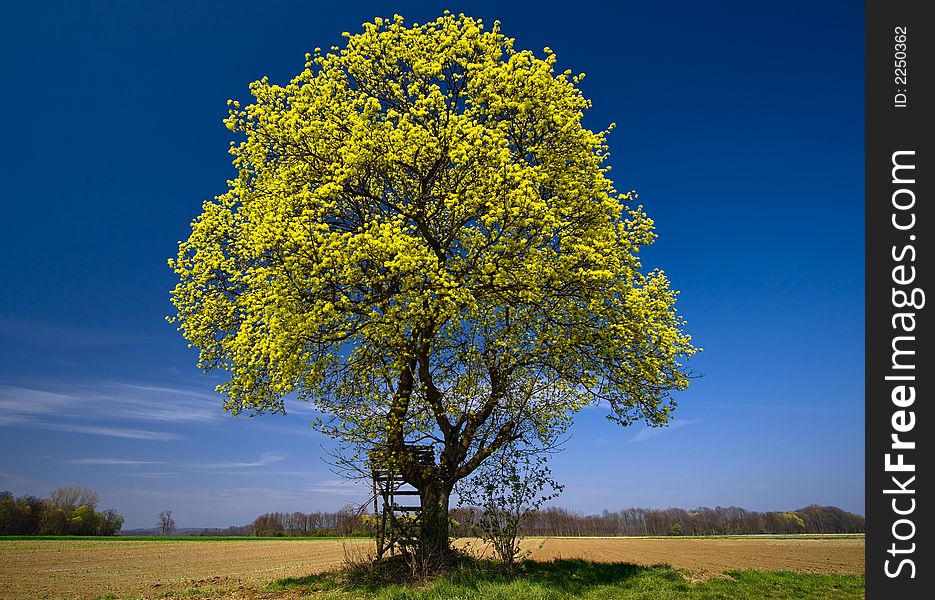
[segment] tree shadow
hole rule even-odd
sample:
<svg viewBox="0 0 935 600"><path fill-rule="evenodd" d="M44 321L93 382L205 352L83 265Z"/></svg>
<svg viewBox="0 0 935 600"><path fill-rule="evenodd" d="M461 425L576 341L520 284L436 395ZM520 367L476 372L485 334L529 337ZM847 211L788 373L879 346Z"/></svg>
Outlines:
<svg viewBox="0 0 935 600"><path fill-rule="evenodd" d="M500 563L463 556L445 572L437 576L436 581L442 580L461 587L475 589L483 585L523 582L548 588L569 595L583 594L592 588L632 583L643 577L661 578L684 584L685 580L681 573L667 565L644 566L628 563L606 563L575 559L559 559L547 562L527 560L517 564L512 571L505 571ZM391 559L365 565L349 565L342 569L301 577L279 579L272 585L274 589L299 588L306 592L340 590L359 592L372 595L387 587L414 584L424 585L432 581L413 578L404 561Z"/></svg>
<svg viewBox="0 0 935 600"><path fill-rule="evenodd" d="M660 576L680 582L686 581L679 572L667 565L642 566L630 563L609 563L589 561L581 559L558 559L549 562L525 561L519 565L516 573L511 576L515 579L521 579L570 594L582 593L591 588L624 583L652 573L655 578Z"/></svg>

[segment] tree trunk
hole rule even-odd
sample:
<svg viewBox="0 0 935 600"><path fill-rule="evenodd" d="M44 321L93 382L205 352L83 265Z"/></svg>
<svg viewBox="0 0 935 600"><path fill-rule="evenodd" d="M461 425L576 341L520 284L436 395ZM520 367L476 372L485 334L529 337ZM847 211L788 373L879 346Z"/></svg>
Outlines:
<svg viewBox="0 0 935 600"><path fill-rule="evenodd" d="M443 566L447 560L449 552L449 509L450 491L438 482L429 482L419 490L422 508L421 519L421 551L423 568L429 571L435 571Z"/></svg>

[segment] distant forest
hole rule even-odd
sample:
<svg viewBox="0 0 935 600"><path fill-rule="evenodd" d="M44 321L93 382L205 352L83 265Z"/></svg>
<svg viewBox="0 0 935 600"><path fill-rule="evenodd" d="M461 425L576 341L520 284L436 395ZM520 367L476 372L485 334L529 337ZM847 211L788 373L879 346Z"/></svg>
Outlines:
<svg viewBox="0 0 935 600"><path fill-rule="evenodd" d="M812 506L786 512L758 512L736 507L697 508L692 510L676 508L661 509L629 508L614 512L604 511L599 515L588 515L556 507L529 512L520 533L526 536L646 536L773 534L814 534L865 533L865 517L831 506ZM121 531L123 517L112 510L97 511L97 494L84 488L62 487L53 491L47 499L25 496L15 499L10 492L0 492L0 535L114 535ZM367 536L371 534L373 516L349 506L334 512L291 513L275 512L260 515L251 524L220 529L182 529L179 534L209 536L306 537L340 537ZM475 535L479 509L457 508L451 511L451 536L468 537ZM131 534L158 534L157 530L133 530Z"/></svg>
<svg viewBox="0 0 935 600"><path fill-rule="evenodd" d="M586 515L556 507L531 512L524 521L521 533L528 536L632 536L774 534L802 534L864 533L865 521L863 516L847 512L837 507L812 505L795 511L781 512L758 512L736 507L697 508L692 510L676 508L661 509L629 508L614 512L604 511L599 515ZM478 513L469 509L459 508L452 511L452 517L458 524L451 528L455 536L470 536Z"/></svg>
<svg viewBox="0 0 935 600"><path fill-rule="evenodd" d="M97 511L98 495L91 490L78 487L60 487L52 491L49 498L40 498L26 495L16 498L8 491L0 491L0 535L59 535L106 536L113 535L120 531L125 518L111 509Z"/></svg>
<svg viewBox="0 0 935 600"><path fill-rule="evenodd" d="M690 510L676 508L660 509L631 508L613 512L605 511L599 515L587 515L557 507L534 511L527 515L521 533L527 536L634 536L780 534L804 534L864 533L865 517L831 506L812 505L795 511L781 512L758 512L736 507L699 508ZM368 536L372 517L368 514L359 514L349 506L335 513L320 512L310 513L267 513L256 518L252 524L223 530L205 530L204 535L252 535L262 537L316 536ZM456 508L450 512L452 520L451 535L457 537L475 536L479 511L471 508Z"/></svg>

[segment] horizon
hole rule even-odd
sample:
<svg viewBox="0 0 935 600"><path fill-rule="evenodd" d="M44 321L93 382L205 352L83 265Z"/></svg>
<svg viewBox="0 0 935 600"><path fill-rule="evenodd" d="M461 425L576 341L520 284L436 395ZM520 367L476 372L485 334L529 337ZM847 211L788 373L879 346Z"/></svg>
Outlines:
<svg viewBox="0 0 935 600"><path fill-rule="evenodd" d="M660 239L641 253L644 269L663 268L680 296L677 307L701 352L687 363L700 377L674 398L679 404L668 428L620 427L605 420L606 408L592 405L578 413L564 449L549 461L554 477L567 488L551 505L589 514L620 507L738 507L762 513L821 504L864 515L864 5L796 2L767 6L730 2L715 13L700 5L607 4L562 16L560 28L545 6L480 2L456 9L490 23L497 18L518 49L555 50L558 69L588 74L580 86L593 105L583 120L592 131L618 124L609 138L611 178L619 190L636 189ZM409 24L440 16L446 5L399 2L393 10L376 3L319 7L273 2L243 30L244 3L186 5L170 1L158 5L0 6L0 22L15 25L1 40L16 92L2 95L11 142L0 151L9 172L0 263L6 286L0 307L0 490L45 497L57 486L76 485L97 491L102 509L113 508L126 517L125 529L146 529L161 510L172 510L180 527L224 528L268 512L331 510L366 499L370 488L343 482L323 460L335 444L310 428L314 407L289 399L286 416L229 417L213 387L223 379L197 371L195 354L164 317L175 313L168 297L176 279L167 265L206 199L222 193L234 171L226 148L233 137L222 124L228 98L246 101L249 83L266 75L282 84L303 69L305 52L342 43L341 31L359 32L363 22L398 11Z"/></svg>
<svg viewBox="0 0 935 600"><path fill-rule="evenodd" d="M786 509L763 511L751 510L741 506L729 505L685 507L681 506L650 507L628 506L613 509L607 508L596 511L579 511L568 508L557 502L545 503L541 508L531 509L531 513L556 509L566 511L576 517L586 518L617 514L632 510L664 512L674 510L684 511L690 514L706 510L739 509L748 513L760 514L800 512L813 507L839 510L865 518L865 514L848 511L833 505L810 504ZM181 531L222 531L235 528L249 528L261 516L279 513L288 515L305 511L298 510L283 509L259 513L247 522L208 527L191 524L178 525L171 535L181 535ZM351 509L361 515L374 514L370 511L372 500L359 505L349 503L334 510L311 511L309 514L316 512L334 514L343 510ZM132 532L147 531L159 531L161 524L151 526L127 528L121 528L114 535L127 535ZM482 510L479 506L459 503L449 510L454 511L463 509L474 510ZM14 493L14 499L22 496ZM0 489L0 493L11 491ZM119 508L112 507L120 514ZM106 510L101 505L96 508Z"/></svg>

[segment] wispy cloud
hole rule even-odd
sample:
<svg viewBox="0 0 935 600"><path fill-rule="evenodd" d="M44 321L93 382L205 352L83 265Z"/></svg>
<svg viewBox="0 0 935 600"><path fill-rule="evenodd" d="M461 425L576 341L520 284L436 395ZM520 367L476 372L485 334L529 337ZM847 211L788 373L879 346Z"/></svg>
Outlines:
<svg viewBox="0 0 935 600"><path fill-rule="evenodd" d="M85 465L110 465L133 466L145 465L166 464L162 461L147 461L126 459L114 458L83 458L81 459L73 459L62 461L66 464Z"/></svg>
<svg viewBox="0 0 935 600"><path fill-rule="evenodd" d="M96 435L129 439L163 441L168 441L184 439L184 437L176 433L115 427L85 425L66 423L42 423L37 425L42 428L68 432Z"/></svg>
<svg viewBox="0 0 935 600"><path fill-rule="evenodd" d="M202 390L184 387L151 386L117 382L104 382L81 389L78 393L86 400L92 401L106 408L107 414L115 418L171 423L207 422L220 419L223 415L220 399L217 394Z"/></svg>
<svg viewBox="0 0 935 600"><path fill-rule="evenodd" d="M583 409L585 410L598 409L607 410L611 410L612 408L609 402L603 399L597 399L585 405Z"/></svg>
<svg viewBox="0 0 935 600"><path fill-rule="evenodd" d="M295 478L317 478L320 474L310 471L280 470L264 470L263 474L271 476Z"/></svg>
<svg viewBox="0 0 935 600"><path fill-rule="evenodd" d="M132 472L130 473L125 473L125 475L129 477L142 478L162 478L173 477L179 474L175 472Z"/></svg>
<svg viewBox="0 0 935 600"><path fill-rule="evenodd" d="M288 458L289 455L275 452L265 452L257 460L244 462L233 461L229 462L203 463L194 463L188 466L193 468L202 469L228 469L251 468L261 467L276 463Z"/></svg>
<svg viewBox="0 0 935 600"><path fill-rule="evenodd" d="M151 440L176 440L185 437L175 432L154 431L148 427L139 427L145 423L159 426L204 423L220 420L223 416L218 396L212 392L186 387L157 386L108 381L101 381L36 388L0 385L0 427L30 427L123 438Z"/></svg>
<svg viewBox="0 0 935 600"><path fill-rule="evenodd" d="M164 340L161 338L140 334L77 327L65 324L8 315L0 315L0 333L5 338L20 344L61 347L93 347L144 342L150 343Z"/></svg>
<svg viewBox="0 0 935 600"><path fill-rule="evenodd" d="M325 415L316 408L314 404L294 399L295 398L287 398L285 402L285 406L288 413L291 414L307 415L317 417Z"/></svg>
<svg viewBox="0 0 935 600"><path fill-rule="evenodd" d="M671 422L667 427L655 427L653 428L647 427L638 432L634 437L629 440L630 443L637 443L645 441L661 434L682 428L696 423L699 421L687 419L689 420L679 420Z"/></svg>
<svg viewBox="0 0 935 600"><path fill-rule="evenodd" d="M364 486L358 482L344 479L325 479L304 488L306 491L320 494L333 495L347 495L356 492L366 491Z"/></svg>
<svg viewBox="0 0 935 600"><path fill-rule="evenodd" d="M41 390L1 385L0 387L0 425L12 425L22 421L28 421L41 416L61 414L74 401L70 395Z"/></svg>
<svg viewBox="0 0 935 600"><path fill-rule="evenodd" d="M262 499L279 503L293 502L299 500L307 500L306 496L300 492L295 490L281 489L270 487L246 487L224 488L219 490L213 494L217 499L227 501L231 499L246 498L250 498L251 500Z"/></svg>
<svg viewBox="0 0 935 600"><path fill-rule="evenodd" d="M189 470L193 469L198 470L209 469L213 470L254 469L274 464L288 458L287 454L272 452L265 452L257 460L202 463L190 463L172 464L170 468ZM60 462L67 464L89 466L133 466L166 465L171 464L164 461L140 460L135 459L103 457L69 459ZM175 472L132 472L124 475L135 477L163 477L179 474ZM131 430L123 437L138 437L142 439L153 439L143 436L157 434L160 432L143 432ZM241 472L247 475L258 473L250 470ZM122 434L122 430L117 430L110 435ZM269 474L266 470L263 474Z"/></svg>
<svg viewBox="0 0 935 600"><path fill-rule="evenodd" d="M0 385L0 411L7 416L71 415L177 423L210 421L220 419L223 415L217 394L199 389L183 387L150 386L129 383L104 381L87 383L64 385L42 389Z"/></svg>

